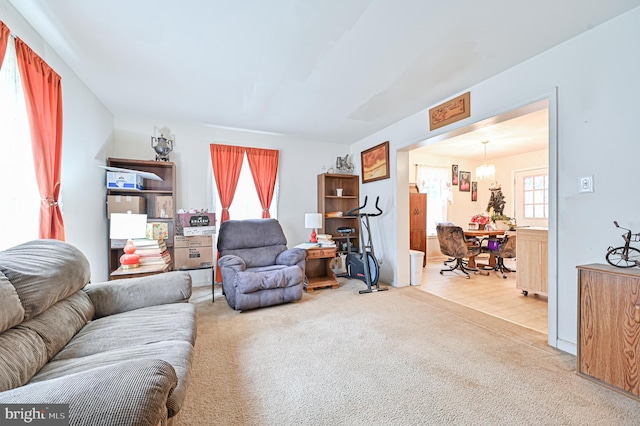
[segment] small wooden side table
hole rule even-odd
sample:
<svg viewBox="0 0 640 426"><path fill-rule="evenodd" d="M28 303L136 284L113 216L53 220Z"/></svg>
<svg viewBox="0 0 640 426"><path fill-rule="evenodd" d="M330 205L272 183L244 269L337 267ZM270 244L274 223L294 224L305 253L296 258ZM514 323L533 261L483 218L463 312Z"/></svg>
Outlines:
<svg viewBox="0 0 640 426"><path fill-rule="evenodd" d="M307 292L312 292L317 288L331 287L332 288L339 288L339 283L335 274L330 267L332 259L336 257L336 247L326 248L316 247L307 249L306 262L305 270L307 279L304 287Z"/></svg>
<svg viewBox="0 0 640 426"><path fill-rule="evenodd" d="M167 272L171 269L169 264L162 264L160 265L142 265L138 267L134 268L123 269L122 266L117 269L110 274L110 280L124 279L127 278L142 277Z"/></svg>

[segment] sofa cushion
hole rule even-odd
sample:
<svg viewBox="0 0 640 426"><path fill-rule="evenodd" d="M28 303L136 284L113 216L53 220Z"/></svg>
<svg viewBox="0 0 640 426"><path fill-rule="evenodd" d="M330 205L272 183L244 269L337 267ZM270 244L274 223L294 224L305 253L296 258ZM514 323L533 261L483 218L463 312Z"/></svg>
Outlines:
<svg viewBox="0 0 640 426"><path fill-rule="evenodd" d="M178 385L167 402L171 417L179 410L184 400L189 378L193 348L196 336L195 305L187 303L176 303L159 306L152 306L105 317L90 322L47 364L32 378L31 382L47 380L104 366L116 364L124 360L137 359L161 359L172 365L178 377Z"/></svg>
<svg viewBox="0 0 640 426"><path fill-rule="evenodd" d="M73 245L56 240L42 239L27 242L0 252L0 270L11 283L15 289L25 311L24 319L30 319L43 312L60 300L67 298L85 286L90 281L90 271L88 259ZM5 299L0 299L0 310L4 310Z"/></svg>
<svg viewBox="0 0 640 426"><path fill-rule="evenodd" d="M111 426L116 425L155 426L167 424L168 411L165 403L177 384L177 377L171 364L161 360L141 359L139 360L124 360L119 363L28 385L0 393L0 403L5 404L15 403L48 404L69 404L69 415L68 424L79 426ZM52 424L48 422L34 421L33 424Z"/></svg>
<svg viewBox="0 0 640 426"><path fill-rule="evenodd" d="M0 392L26 384L37 371L41 368L67 344L72 338L93 316L93 307L87 295L81 291L77 291L74 295L57 303L41 314L0 334Z"/></svg>
<svg viewBox="0 0 640 426"><path fill-rule="evenodd" d="M101 318L93 321L86 325L66 346L54 359L55 361L82 357L112 350L165 341L184 341L194 345L196 336L195 305L187 303L174 304L148 307Z"/></svg>
<svg viewBox="0 0 640 426"><path fill-rule="evenodd" d="M178 379L177 386L167 401L168 416L172 417L178 412L183 403L187 390L193 355L193 346L187 341L174 340L146 344L142 344L105 351L82 357L65 359L53 359L47 364L31 379L30 383L34 383L66 376L108 366L117 366L120 362L124 365L131 360L149 360L158 359L169 363L174 369ZM135 325L132 332L144 337L144 326L139 327Z"/></svg>
<svg viewBox="0 0 640 426"><path fill-rule="evenodd" d="M25 312L15 289L8 279L0 271L0 333L22 322Z"/></svg>
<svg viewBox="0 0 640 426"><path fill-rule="evenodd" d="M47 361L47 350L45 344L35 331L23 328L12 328L0 334L0 392L15 388L26 384Z"/></svg>

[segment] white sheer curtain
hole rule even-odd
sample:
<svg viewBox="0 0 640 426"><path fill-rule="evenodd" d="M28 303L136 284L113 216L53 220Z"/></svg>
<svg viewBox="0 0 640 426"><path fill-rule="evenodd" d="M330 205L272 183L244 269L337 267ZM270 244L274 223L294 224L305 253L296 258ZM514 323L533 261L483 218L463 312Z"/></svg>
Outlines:
<svg viewBox="0 0 640 426"><path fill-rule="evenodd" d="M450 169L443 167L436 167L416 164L416 182L420 192L427 194L427 235L432 236L436 236L436 224L442 222L446 222L447 218L448 204L452 201L452 197L450 177Z"/></svg>
<svg viewBox="0 0 640 426"><path fill-rule="evenodd" d="M38 238L40 199L35 175L29 127L24 96L17 63L14 41L10 36L4 61L0 69L0 146L2 150L0 157L0 176L2 184L2 201L0 205L0 222L3 230L0 242L0 251L23 242Z"/></svg>

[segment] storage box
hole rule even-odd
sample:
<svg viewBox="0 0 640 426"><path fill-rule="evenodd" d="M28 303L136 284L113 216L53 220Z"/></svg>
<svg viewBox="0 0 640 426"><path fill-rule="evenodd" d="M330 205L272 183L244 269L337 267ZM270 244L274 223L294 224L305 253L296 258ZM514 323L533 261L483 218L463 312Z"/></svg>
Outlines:
<svg viewBox="0 0 640 426"><path fill-rule="evenodd" d="M211 267L214 265L213 260L212 236L207 235L205 236L176 236L174 242L174 269L187 269Z"/></svg>
<svg viewBox="0 0 640 426"><path fill-rule="evenodd" d="M108 218L110 218L112 213L126 213L129 211L134 214L142 214L146 213L146 199L140 196L118 195L109 195L107 198L107 208Z"/></svg>
<svg viewBox="0 0 640 426"><path fill-rule="evenodd" d="M169 223L167 222L148 222L146 226L147 226L146 231L146 238L155 240L164 239L169 239L170 234Z"/></svg>
<svg viewBox="0 0 640 426"><path fill-rule="evenodd" d="M140 174L136 173L123 172L111 171L107 171L107 187L110 188L125 189L144 190L143 178Z"/></svg>
<svg viewBox="0 0 640 426"><path fill-rule="evenodd" d="M190 227L182 228L183 232L182 232L184 236L191 236L214 235L216 232L216 226L200 226L198 227Z"/></svg>
<svg viewBox="0 0 640 426"><path fill-rule="evenodd" d="M147 210L147 214L149 218L174 218L173 198L172 196L158 195L154 194L150 194L148 197Z"/></svg>
<svg viewBox="0 0 640 426"><path fill-rule="evenodd" d="M204 226L215 226L215 213L178 213L178 219L180 224L182 228Z"/></svg>

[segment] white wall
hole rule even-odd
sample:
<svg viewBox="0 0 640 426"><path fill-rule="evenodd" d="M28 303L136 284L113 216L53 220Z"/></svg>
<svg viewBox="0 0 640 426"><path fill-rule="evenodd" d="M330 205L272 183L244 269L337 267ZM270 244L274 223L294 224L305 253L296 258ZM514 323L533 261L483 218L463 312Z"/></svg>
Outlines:
<svg viewBox="0 0 640 426"><path fill-rule="evenodd" d="M177 208L206 208L215 212L209 144L215 143L273 149L280 150L279 165L279 178L280 188L278 206L278 219L282 225L290 247L308 240L310 231L304 228L304 213L317 212L317 175L322 173L322 164L335 166L336 156L345 156L349 151L349 146L333 143L303 140L281 136L237 131L200 125L170 122L128 116L115 118L115 146L114 157L152 160L156 157L150 142L155 127L169 127L176 138L174 151L170 156L170 160L176 163L177 181Z"/></svg>
<svg viewBox="0 0 640 426"><path fill-rule="evenodd" d="M107 280L107 228L105 196L106 192L104 170L97 165L104 164L111 148L113 117L105 107L39 35L6 0L0 0L0 18L10 29L12 33L22 39L62 77L63 103L63 141L61 182L62 186L61 197L65 227L66 241L78 247L90 260L93 282ZM4 183L10 181L9 177L3 176Z"/></svg>
<svg viewBox="0 0 640 426"><path fill-rule="evenodd" d="M640 112L637 100L640 95L637 72L640 66L640 8L636 8L571 40L475 86L451 94L451 98L468 90L471 94L471 117L433 132L428 131L428 109L420 112L352 145L352 152L357 153L388 139L391 145L392 178L362 186L361 195L385 193L387 206L402 213L398 216L392 213L383 218L384 237L389 246L388 266L385 273L393 276L393 285L407 285L408 273L397 265L408 265L408 254L397 247L406 247L407 220L404 216L408 203L403 193L409 178L407 149L418 142L470 124L549 96L554 100L557 92L557 105L550 105L552 128L557 118L558 135L550 135L550 150L554 149L557 136L557 168L555 152L550 152L552 179L557 178L557 223L550 219L550 235L554 235L558 245L549 249L557 266L557 276L553 275L550 290L556 292L557 301L549 307L559 313L557 327L549 330L550 344L575 354L577 319L576 265L595 262L604 263L605 248L620 241L620 232L611 225L614 219L633 229L640 230L640 198L634 190L640 173L637 163L640 153L640 146L637 142L637 118ZM584 175L595 175L595 193L578 194L578 178Z"/></svg>

